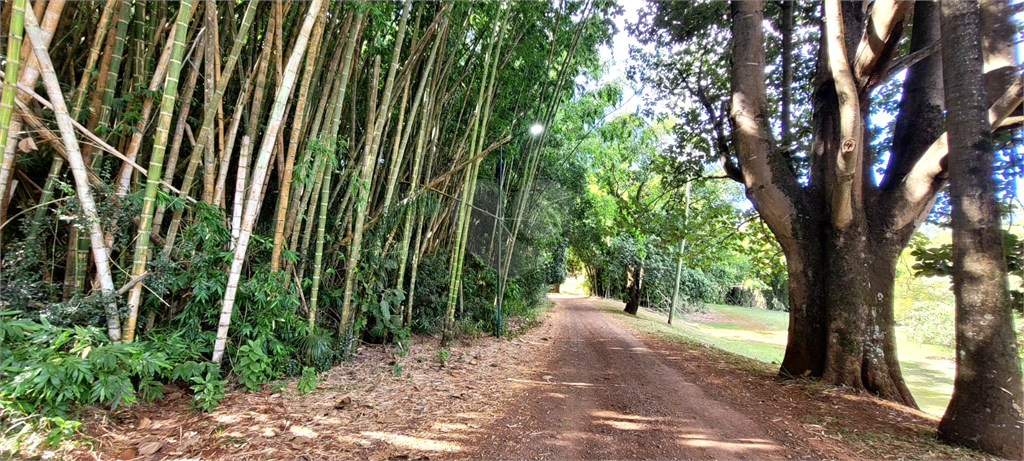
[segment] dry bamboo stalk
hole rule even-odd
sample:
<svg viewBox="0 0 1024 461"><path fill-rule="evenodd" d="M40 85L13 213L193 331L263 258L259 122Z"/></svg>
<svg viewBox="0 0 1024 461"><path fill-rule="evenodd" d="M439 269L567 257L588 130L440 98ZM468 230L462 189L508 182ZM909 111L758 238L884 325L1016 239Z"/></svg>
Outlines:
<svg viewBox="0 0 1024 461"><path fill-rule="evenodd" d="M107 332L110 339L116 342L121 340L120 321L115 300L116 294L111 275L103 233L88 179L85 166L74 130L53 65L46 51L47 46L35 18L26 14L25 31L31 42L33 51L38 61L44 84L54 106L54 111L69 158L70 167L75 180L77 193L83 214L90 224L90 238L102 295L108 298L106 305L107 323Z"/></svg>
<svg viewBox="0 0 1024 461"><path fill-rule="evenodd" d="M272 152L282 123L286 103L294 86L296 71L305 53L311 31L322 0L311 0L309 8L283 74L282 85L275 98L267 126L266 135L263 140L252 174L254 181L245 205L239 238L235 247L227 283L211 362L220 364L227 341L227 335L246 251L257 216L256 212L262 198L255 193L262 190L264 177L268 168Z"/></svg>

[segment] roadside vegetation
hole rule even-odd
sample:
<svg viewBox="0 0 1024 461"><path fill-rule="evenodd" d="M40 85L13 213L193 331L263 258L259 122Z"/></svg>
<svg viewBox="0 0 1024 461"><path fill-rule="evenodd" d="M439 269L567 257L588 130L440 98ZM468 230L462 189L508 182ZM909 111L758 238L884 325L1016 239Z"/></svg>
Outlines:
<svg viewBox="0 0 1024 461"><path fill-rule="evenodd" d="M1013 458L1023 447L1007 441L1021 423L1021 333L1023 232L1004 223L1020 218L1022 80L1013 53L1018 25L1009 2L761 2L649 2L617 31L623 8L613 0L542 2L217 2L11 1L1 7L3 82L0 111L0 425L8 455L23 441L43 433L48 444L73 436L84 411L117 411L181 388L195 411L211 412L231 390L257 391L289 378L311 391L326 371L350 360L367 344L388 344L401 356L415 334L433 338L440 363L454 343L482 335L507 335L532 322L547 293L575 274L588 294L622 300L629 315L645 308L667 313L666 323L689 321L693 336L776 364L779 377L812 379L938 413L947 375L904 355L903 338L921 343L926 357L956 348L957 379L940 433L943 439ZM636 40L623 77L611 80L600 49L628 33ZM982 408L996 408L1000 421L976 419ZM628 106L630 92L639 92L640 106Z"/></svg>

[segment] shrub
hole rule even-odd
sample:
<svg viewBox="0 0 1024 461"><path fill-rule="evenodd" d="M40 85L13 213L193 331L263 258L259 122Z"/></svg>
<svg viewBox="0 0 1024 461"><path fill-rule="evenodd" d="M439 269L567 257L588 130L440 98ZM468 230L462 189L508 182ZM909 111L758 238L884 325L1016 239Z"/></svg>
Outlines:
<svg viewBox="0 0 1024 461"><path fill-rule="evenodd" d="M906 309L896 311L896 320L899 325L906 327L909 339L924 344L930 344L948 347L955 347L954 312L952 305L933 301L920 301L915 303Z"/></svg>
<svg viewBox="0 0 1024 461"><path fill-rule="evenodd" d="M164 353L144 342L111 344L101 329L93 327L66 328L52 325L44 318L37 321L21 317L19 312L1 312L0 345L0 402L5 413L28 414L37 412L48 417L65 416L74 405L96 403L106 404L112 408L133 403L137 398L136 393L140 391L145 399L160 397L159 381L167 378L172 367Z"/></svg>

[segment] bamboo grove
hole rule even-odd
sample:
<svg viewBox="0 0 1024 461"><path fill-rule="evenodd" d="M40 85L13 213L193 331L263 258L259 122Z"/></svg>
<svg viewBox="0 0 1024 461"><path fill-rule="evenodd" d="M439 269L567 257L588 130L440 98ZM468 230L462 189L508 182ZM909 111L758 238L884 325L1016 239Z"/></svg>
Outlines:
<svg viewBox="0 0 1024 461"><path fill-rule="evenodd" d="M0 112L0 198L3 316L40 318L69 327L96 327L113 344L185 341L195 351L193 361L241 367L256 350L302 364L344 359L360 340L400 340L417 326L435 322L446 344L466 317L467 266L477 263L466 247L477 227L488 228L489 246L502 245L511 256L498 263L502 289L515 289L510 262L527 250L523 234L548 136L516 136L532 124L550 125L564 102L573 97L579 72L597 66L597 45L610 39L612 5L596 0L541 2L336 2L320 0L275 2L14 0L3 2L4 82ZM501 223L474 203L479 192L493 201L493 170L504 172L501 192L508 219ZM427 259L435 270L444 259L444 293L420 294ZM515 145L518 156L495 169L495 151ZM441 300L445 310L428 319L422 305Z"/></svg>

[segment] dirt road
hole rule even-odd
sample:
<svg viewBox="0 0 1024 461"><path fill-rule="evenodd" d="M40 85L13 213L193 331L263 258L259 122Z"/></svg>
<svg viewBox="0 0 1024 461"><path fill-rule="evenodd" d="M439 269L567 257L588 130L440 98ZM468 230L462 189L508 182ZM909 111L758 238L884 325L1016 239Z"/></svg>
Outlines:
<svg viewBox="0 0 1024 461"><path fill-rule="evenodd" d="M859 393L800 380L776 381L771 367L699 344L659 338L649 333L650 317L638 319L619 313L621 303L555 294L556 307L538 325L518 337L462 339L451 346L449 359L438 362L436 338L416 337L403 355L386 345L364 347L356 358L322 374L317 389L309 393L297 392L293 378L255 392L229 391L217 408L207 414L191 410L186 390L169 389L163 399L113 411L92 410L85 414L81 443L71 445L57 457L73 459L138 459L142 445L157 441L162 446L152 459L366 459L370 460L561 459L990 459L980 454L936 444L935 417ZM14 458L43 456L42 451Z"/></svg>
<svg viewBox="0 0 1024 461"><path fill-rule="evenodd" d="M656 350L624 327L605 311L597 309L586 298L555 294L556 309L550 320L553 330L550 358L539 370L536 376L523 376L528 382L526 393L514 409L487 429L478 452L471 454L470 458L493 459L786 459L787 449L744 413L697 384L680 366L680 357L669 352Z"/></svg>

